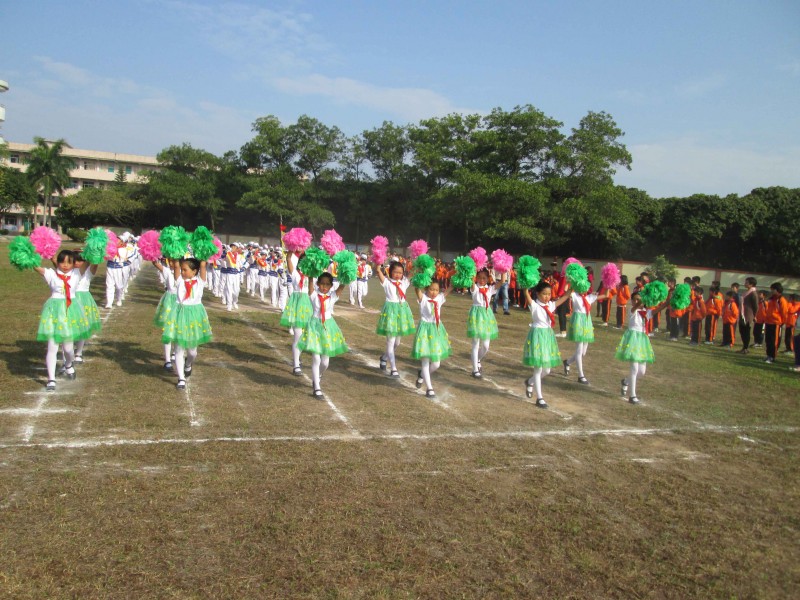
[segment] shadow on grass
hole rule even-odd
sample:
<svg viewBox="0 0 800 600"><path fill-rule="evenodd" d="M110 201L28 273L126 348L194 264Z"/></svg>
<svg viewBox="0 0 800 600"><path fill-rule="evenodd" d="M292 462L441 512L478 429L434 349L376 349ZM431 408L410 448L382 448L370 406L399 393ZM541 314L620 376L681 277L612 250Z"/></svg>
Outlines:
<svg viewBox="0 0 800 600"><path fill-rule="evenodd" d="M47 350L47 343L33 340L18 340L13 344L4 344L0 345L0 361L4 362L9 373L23 375L29 374L37 367L43 367L45 364L45 357Z"/></svg>

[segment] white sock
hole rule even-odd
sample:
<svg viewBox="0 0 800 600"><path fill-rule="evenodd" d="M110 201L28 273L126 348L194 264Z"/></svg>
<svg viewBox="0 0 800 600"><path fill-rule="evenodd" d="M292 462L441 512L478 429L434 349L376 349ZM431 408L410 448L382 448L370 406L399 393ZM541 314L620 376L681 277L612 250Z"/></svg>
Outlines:
<svg viewBox="0 0 800 600"><path fill-rule="evenodd" d="M477 338L473 338L472 341L471 355L473 368L473 372L478 371L478 363L480 359L481 340Z"/></svg>
<svg viewBox="0 0 800 600"><path fill-rule="evenodd" d="M387 337L386 355L385 356L386 360L389 364L392 371L396 371L396 359L395 350L399 344L399 337L391 337Z"/></svg>
<svg viewBox="0 0 800 600"><path fill-rule="evenodd" d="M177 375L179 380L184 380L185 378L184 372L185 364L185 350L182 346L178 345L175 349L175 355L174 370Z"/></svg>
<svg viewBox="0 0 800 600"><path fill-rule="evenodd" d="M629 397L632 398L636 396L636 383L639 371L639 363L632 362L630 368L629 377L628 375L627 381L629 388Z"/></svg>
<svg viewBox="0 0 800 600"><path fill-rule="evenodd" d="M429 358L421 358L421 374L427 390L433 389L431 381L431 362Z"/></svg>
<svg viewBox="0 0 800 600"><path fill-rule="evenodd" d="M302 336L303 330L299 328L295 328L293 330L292 356L293 360L293 365L295 368L300 367L300 358L301 352L298 346L300 340Z"/></svg>
<svg viewBox="0 0 800 600"><path fill-rule="evenodd" d="M319 354L312 354L312 385L314 390L321 389L320 384L320 372L321 358Z"/></svg>
<svg viewBox="0 0 800 600"><path fill-rule="evenodd" d="M171 356L172 354L172 345L171 343L163 344L164 350L165 363L169 363L172 362Z"/></svg>

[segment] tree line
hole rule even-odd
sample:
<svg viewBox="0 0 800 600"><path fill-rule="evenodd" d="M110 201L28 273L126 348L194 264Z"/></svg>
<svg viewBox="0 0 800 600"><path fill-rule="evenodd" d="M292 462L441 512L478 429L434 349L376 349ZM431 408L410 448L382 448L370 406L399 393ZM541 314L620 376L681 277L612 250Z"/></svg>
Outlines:
<svg viewBox="0 0 800 600"><path fill-rule="evenodd" d="M797 243L800 220L800 189L759 188L744 196L695 195L684 198L652 198L644 191L613 184L617 169L631 169L632 157L622 142L623 132L607 112L589 112L566 134L563 123L526 104L507 111L498 107L486 115L453 114L405 125L388 122L349 138L338 128L304 115L288 126L272 115L253 122L253 137L238 150L218 156L187 144L170 146L158 154L161 171L148 173L143 181L116 185L107 190L89 189L63 199L57 214L62 225L76 227L115 224L136 229L178 224L191 228L203 223L216 230L252 236L277 234L277 222L306 227L318 233L333 226L346 239L362 243L381 232L398 246L425 237L433 249L466 250L475 246L502 247L513 253L574 255L648 261L665 254L674 263L800 274L800 250Z"/></svg>

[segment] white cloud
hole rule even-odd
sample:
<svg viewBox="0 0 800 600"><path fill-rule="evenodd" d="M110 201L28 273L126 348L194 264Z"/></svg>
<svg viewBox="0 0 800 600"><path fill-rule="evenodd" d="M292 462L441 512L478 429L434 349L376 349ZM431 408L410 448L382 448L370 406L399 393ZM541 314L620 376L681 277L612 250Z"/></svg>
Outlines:
<svg viewBox="0 0 800 600"><path fill-rule="evenodd" d="M688 80L676 85L675 92L679 97L695 99L708 95L708 94L721 88L728 82L728 77L719 73L715 73L699 79Z"/></svg>
<svg viewBox="0 0 800 600"><path fill-rule="evenodd" d="M620 184L643 189L655 197L686 196L696 193L716 194L722 196L732 193L743 195L758 187L780 186L800 187L800 171L796 168L800 161L800 146L773 149L767 152L761 152L746 146L720 146L694 138L687 137L678 139L628 146L633 158L632 172L619 172L614 180Z"/></svg>
<svg viewBox="0 0 800 600"><path fill-rule="evenodd" d="M275 79L274 83L279 90L296 95L318 95L328 97L341 104L359 106L390 113L411 121L437 116L441 116L455 112L467 113L478 112L470 109L456 107L449 99L431 90L420 88L383 87L343 77L333 78L317 74L313 74L292 78L285 77Z"/></svg>

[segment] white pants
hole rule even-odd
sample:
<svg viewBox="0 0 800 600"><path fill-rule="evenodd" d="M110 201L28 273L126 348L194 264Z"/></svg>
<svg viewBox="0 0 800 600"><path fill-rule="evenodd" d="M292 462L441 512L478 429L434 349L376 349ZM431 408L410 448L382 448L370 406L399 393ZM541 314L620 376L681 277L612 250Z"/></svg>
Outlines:
<svg viewBox="0 0 800 600"><path fill-rule="evenodd" d="M231 307L236 303L237 305L241 287L241 279L239 273L227 273L223 275L224 279L224 296L225 304Z"/></svg>
<svg viewBox="0 0 800 600"><path fill-rule="evenodd" d="M357 302L359 306L363 308L363 301L366 297L368 292L368 281L357 281Z"/></svg>
<svg viewBox="0 0 800 600"><path fill-rule="evenodd" d="M258 275L258 287L261 301L265 301L265 294L269 287L269 280L267 275Z"/></svg>
<svg viewBox="0 0 800 600"><path fill-rule="evenodd" d="M256 291L256 286L258 279L258 270L250 267L247 271L247 292L251 294L251 295L255 295Z"/></svg>
<svg viewBox="0 0 800 600"><path fill-rule="evenodd" d="M279 279L277 275L269 275L268 278L269 282L269 286L271 297L271 305L275 308L278 304L278 279Z"/></svg>
<svg viewBox="0 0 800 600"><path fill-rule="evenodd" d="M106 277L106 306L110 306L115 302L113 301L121 302L124 292L125 285L124 272L124 268L107 268Z"/></svg>

